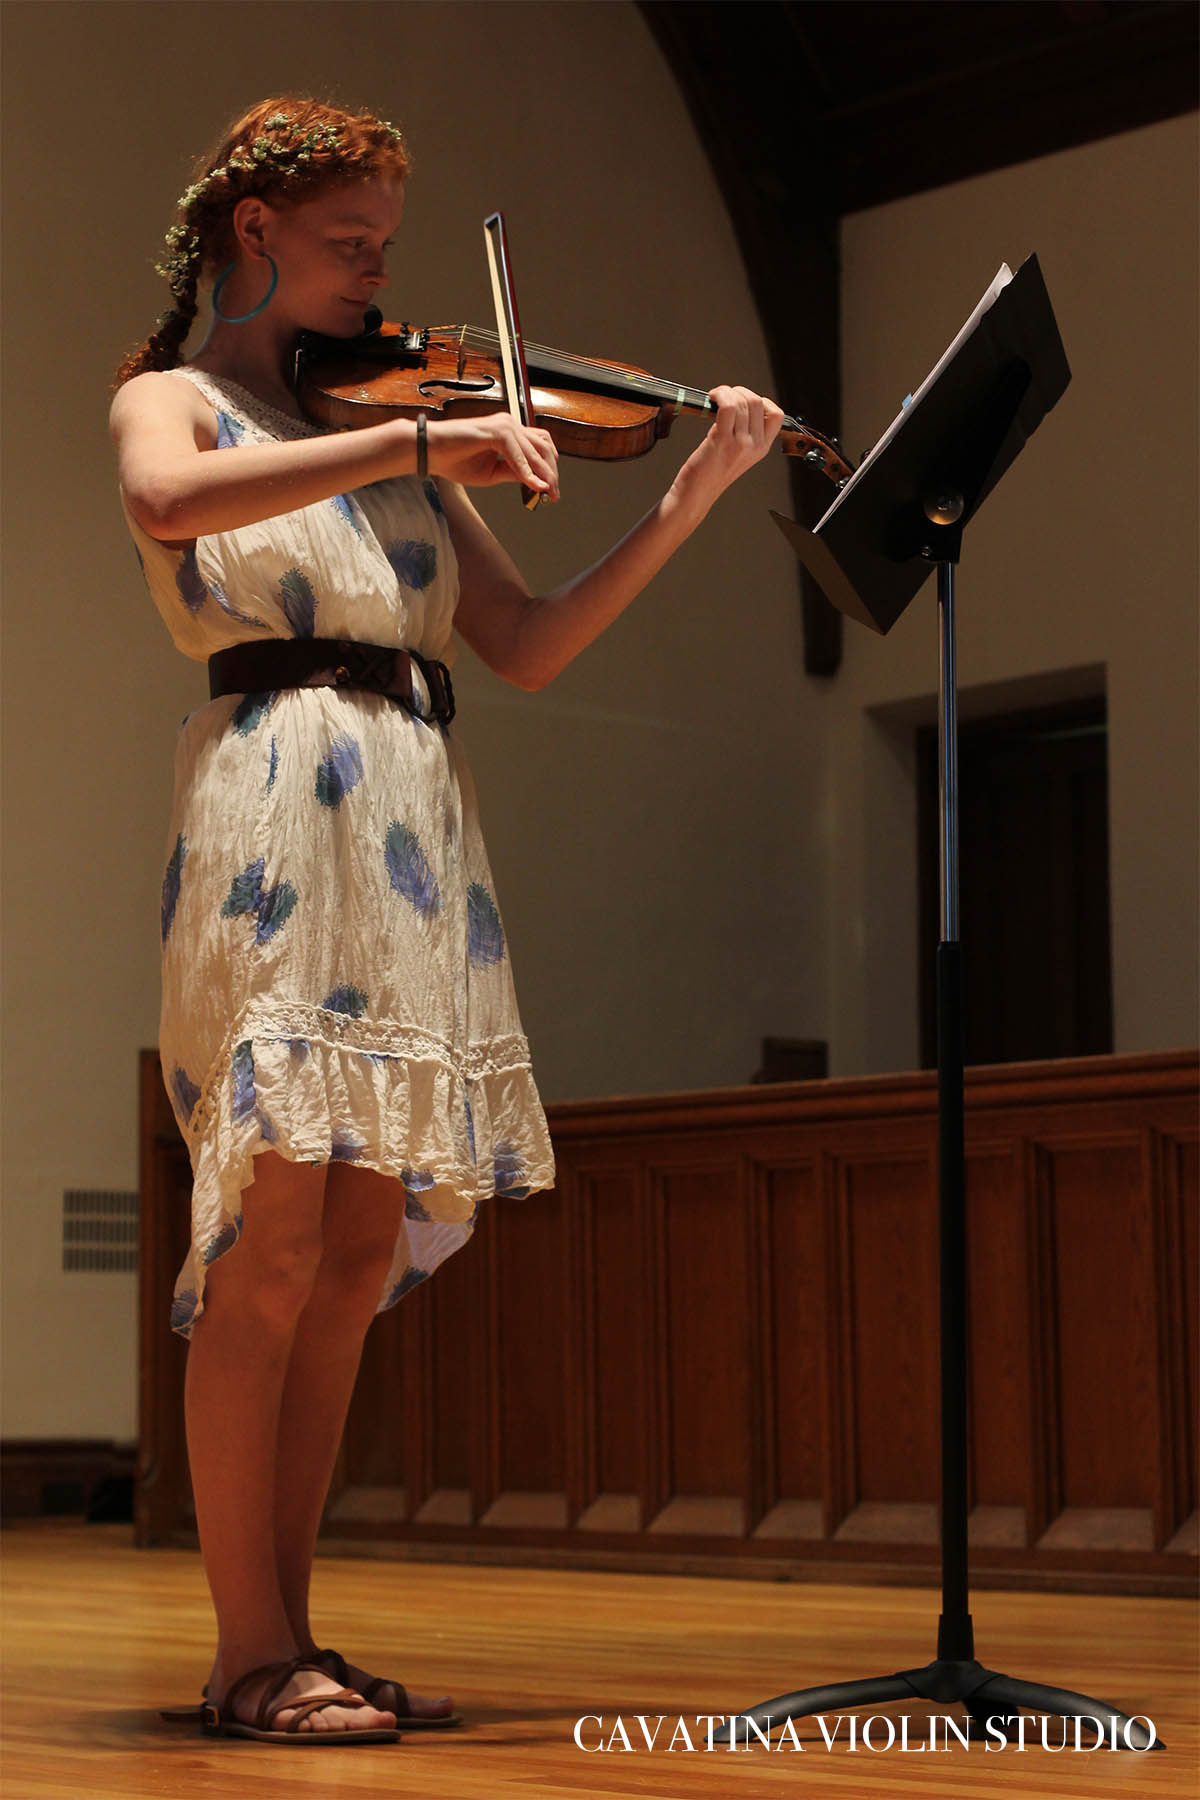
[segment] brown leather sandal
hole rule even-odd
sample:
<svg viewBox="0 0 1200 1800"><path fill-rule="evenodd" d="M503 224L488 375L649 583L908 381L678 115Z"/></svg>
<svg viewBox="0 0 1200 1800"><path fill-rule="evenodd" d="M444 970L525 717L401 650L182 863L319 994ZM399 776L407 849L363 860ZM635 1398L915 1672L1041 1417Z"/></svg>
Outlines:
<svg viewBox="0 0 1200 1800"><path fill-rule="evenodd" d="M397 1726L407 1730L445 1729L462 1725L462 1715L452 1714L434 1716L411 1713L406 1688L398 1681L376 1677L357 1691L371 1704L381 1711L390 1711L395 1714ZM346 1660L334 1648L310 1652L311 1660L319 1664L327 1674L340 1683L348 1684L349 1678ZM388 1687L394 1689L400 1703L399 1707L385 1705L375 1696Z"/></svg>
<svg viewBox="0 0 1200 1800"><path fill-rule="evenodd" d="M326 1674L319 1664L299 1656L293 1659L261 1666L242 1675L231 1685L220 1707L206 1700L202 1713L204 1734L214 1736L237 1736L280 1745L328 1745L357 1743L394 1743L400 1741L400 1731L391 1728L343 1729L332 1731L299 1730L307 1715L330 1705L358 1708L370 1704L351 1688L343 1688L337 1693L287 1700L278 1698L296 1672L305 1668ZM257 1707L254 1724L249 1726L236 1716L233 1705L240 1692L265 1676L269 1679ZM279 1712L293 1708L296 1716L282 1729L271 1729L271 1722Z"/></svg>

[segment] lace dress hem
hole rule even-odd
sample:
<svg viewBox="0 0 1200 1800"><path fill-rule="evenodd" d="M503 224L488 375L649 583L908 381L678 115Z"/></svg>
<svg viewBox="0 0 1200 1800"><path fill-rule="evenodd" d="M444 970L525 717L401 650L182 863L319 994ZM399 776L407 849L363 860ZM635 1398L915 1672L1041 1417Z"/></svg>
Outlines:
<svg viewBox="0 0 1200 1800"><path fill-rule="evenodd" d="M186 1111L189 1096L168 1084L193 1168L191 1249L175 1283L170 1327L187 1338L204 1309L205 1272L241 1237L243 1191L253 1182L253 1158L271 1149L288 1161L321 1164L347 1162L399 1180L405 1192L404 1221L376 1311L387 1310L467 1240L483 1200L499 1196L521 1199L554 1185L554 1159L524 1040L518 1035L480 1047L457 1067L441 1052L423 1057L402 1051L361 1047L348 1039L380 1040L379 1020L335 1043L327 1031L293 1035L290 1029L321 1009L298 1006L271 1009L272 1025L260 1013L243 1021L244 1036L231 1039L206 1085L204 1117ZM413 1049L428 1033L406 1034Z"/></svg>

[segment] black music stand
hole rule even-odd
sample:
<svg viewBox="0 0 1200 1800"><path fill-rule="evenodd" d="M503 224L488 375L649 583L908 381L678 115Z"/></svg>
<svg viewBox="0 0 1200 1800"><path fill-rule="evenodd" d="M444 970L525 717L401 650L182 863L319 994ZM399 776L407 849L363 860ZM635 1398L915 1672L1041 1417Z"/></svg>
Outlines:
<svg viewBox="0 0 1200 1800"><path fill-rule="evenodd" d="M914 1699L965 1705L971 1734L1006 1739L1021 1710L1097 1721L1112 1744L1144 1751L1161 1743L1144 1724L1093 1698L992 1672L976 1661L968 1597L967 1530L966 1240L965 1236L963 968L958 929L958 816L954 571L965 526L1069 383L1070 373L1036 256L1029 257L1013 278L1005 266L942 360L844 487L811 534L774 511L776 522L833 605L882 635L892 628L937 563L939 627L939 851L942 936L937 952L942 1603L935 1661L922 1667L789 1693L728 1716L712 1741L728 1744L742 1719L764 1731L791 1719L838 1709Z"/></svg>

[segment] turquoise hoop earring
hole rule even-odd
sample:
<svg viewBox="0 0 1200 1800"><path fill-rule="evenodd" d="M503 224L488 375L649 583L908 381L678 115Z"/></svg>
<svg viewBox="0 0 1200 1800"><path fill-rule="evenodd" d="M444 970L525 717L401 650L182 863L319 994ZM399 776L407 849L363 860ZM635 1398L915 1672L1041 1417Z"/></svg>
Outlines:
<svg viewBox="0 0 1200 1800"><path fill-rule="evenodd" d="M278 277L277 265L268 251L263 253L271 266L271 280L265 296L254 308L245 314L233 316L222 313L219 308L219 300L222 289L230 274L234 271L236 264L231 262L219 275L213 289L211 303L213 312L217 318L226 323L239 323L254 318L266 308L276 288Z"/></svg>

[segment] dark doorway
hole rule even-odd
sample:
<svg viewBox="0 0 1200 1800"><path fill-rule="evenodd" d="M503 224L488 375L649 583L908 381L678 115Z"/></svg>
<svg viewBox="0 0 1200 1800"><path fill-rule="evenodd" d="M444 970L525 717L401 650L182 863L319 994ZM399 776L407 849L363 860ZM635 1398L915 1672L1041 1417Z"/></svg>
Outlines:
<svg viewBox="0 0 1200 1800"><path fill-rule="evenodd" d="M974 1064L1098 1054L1112 1051L1112 994L1110 938L1106 704L1103 698L959 724L960 926L966 981L966 1061ZM921 1047L923 1067L936 1065L935 954L941 926L938 884L938 760L936 727L918 731Z"/></svg>

